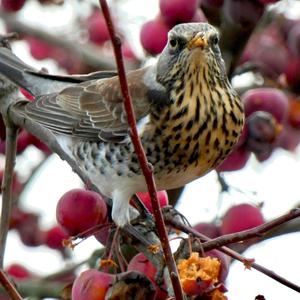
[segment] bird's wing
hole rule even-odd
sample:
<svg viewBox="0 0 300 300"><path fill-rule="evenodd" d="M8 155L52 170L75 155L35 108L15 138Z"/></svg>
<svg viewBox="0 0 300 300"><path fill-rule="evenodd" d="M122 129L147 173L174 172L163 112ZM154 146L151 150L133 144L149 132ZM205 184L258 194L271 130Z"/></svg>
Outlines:
<svg viewBox="0 0 300 300"><path fill-rule="evenodd" d="M65 88L59 94L38 97L34 103L28 103L25 107L26 115L52 130L58 132L95 140L95 139L107 141L121 142L127 135L128 126L118 77L116 76L111 78L88 81ZM136 119L140 120L149 113L152 99L149 96L149 89L144 80L144 76L149 69L145 68L129 72L127 75L129 89L133 102Z"/></svg>

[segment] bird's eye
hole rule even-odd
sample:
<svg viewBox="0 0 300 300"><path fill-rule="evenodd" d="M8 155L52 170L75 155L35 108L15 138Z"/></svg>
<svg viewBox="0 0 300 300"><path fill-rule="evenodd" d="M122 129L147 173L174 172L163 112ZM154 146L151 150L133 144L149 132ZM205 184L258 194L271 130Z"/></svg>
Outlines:
<svg viewBox="0 0 300 300"><path fill-rule="evenodd" d="M170 39L169 43L172 48L176 48L178 44L178 40L173 38L174 39Z"/></svg>
<svg viewBox="0 0 300 300"><path fill-rule="evenodd" d="M213 35L211 38L211 42L213 45L217 45L219 42L219 37L217 35Z"/></svg>

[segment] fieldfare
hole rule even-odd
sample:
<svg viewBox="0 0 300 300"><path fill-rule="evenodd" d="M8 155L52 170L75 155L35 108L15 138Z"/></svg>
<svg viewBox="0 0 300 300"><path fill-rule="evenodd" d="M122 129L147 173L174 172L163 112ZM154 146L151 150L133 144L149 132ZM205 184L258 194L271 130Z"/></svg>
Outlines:
<svg viewBox="0 0 300 300"><path fill-rule="evenodd" d="M169 32L167 45L154 65L128 72L127 77L138 125L139 134L149 162L153 165L156 184L159 190L177 188L207 173L223 161L231 151L238 140L244 123L244 116L241 101L228 80L218 44L219 38L217 30L207 23L178 24ZM10 108L37 122L55 133L58 141L65 151L77 161L79 165L103 194L113 200L112 217L116 225L123 226L130 222L129 209L129 199L137 192L146 190L145 180L142 174L137 157L128 133L128 125L124 108L117 72L98 72L84 75L60 77L38 72L22 62L6 48L0 48L0 73L19 86L23 87L35 96L35 102L18 101Z"/></svg>

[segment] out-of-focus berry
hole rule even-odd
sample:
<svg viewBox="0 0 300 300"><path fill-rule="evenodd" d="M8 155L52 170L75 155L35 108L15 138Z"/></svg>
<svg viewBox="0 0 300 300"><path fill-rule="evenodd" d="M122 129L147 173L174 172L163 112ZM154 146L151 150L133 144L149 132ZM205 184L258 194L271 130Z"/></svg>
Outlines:
<svg viewBox="0 0 300 300"><path fill-rule="evenodd" d="M225 17L232 23L238 24L244 28L251 28L255 26L260 18L263 14L264 10L264 5L256 0L225 0L224 3L223 9Z"/></svg>
<svg viewBox="0 0 300 300"><path fill-rule="evenodd" d="M14 12L18 11L22 8L25 3L25 0L1 0L0 3L0 7L5 11L10 12Z"/></svg>
<svg viewBox="0 0 300 300"><path fill-rule="evenodd" d="M63 230L60 226L55 226L45 232L45 243L49 248L53 249L62 250L63 248L63 240L65 240L69 238L69 237Z"/></svg>
<svg viewBox="0 0 300 300"><path fill-rule="evenodd" d="M217 237L220 236L220 231L219 227L212 223L208 223L202 222L193 226L193 230L194 229L200 233L205 235L210 238L212 238L212 239Z"/></svg>
<svg viewBox="0 0 300 300"><path fill-rule="evenodd" d="M149 212L153 213L153 209L152 207L151 200L150 196L148 192L138 192L137 195L146 207L147 208ZM169 202L168 199L168 195L166 191L164 190L162 191L158 191L157 193L157 197L161 207L167 206Z"/></svg>
<svg viewBox="0 0 300 300"><path fill-rule="evenodd" d="M288 35L287 40L288 45L293 54L299 57L300 55L300 21L299 21L292 27Z"/></svg>
<svg viewBox="0 0 300 300"><path fill-rule="evenodd" d="M16 263L10 265L6 268L6 272L15 279L20 280L26 280L31 278L34 276L28 269L21 265Z"/></svg>
<svg viewBox="0 0 300 300"><path fill-rule="evenodd" d="M264 111L268 112L274 116L278 123L283 122L287 115L288 109L288 98L281 90L273 88L257 88L255 89L249 90L245 93L241 97L243 101L246 116L252 115L251 114L256 111Z"/></svg>
<svg viewBox="0 0 300 300"><path fill-rule="evenodd" d="M296 90L296 92L300 92L300 57L290 57L289 60L285 66L283 73L285 74L288 85L292 87L292 88Z"/></svg>
<svg viewBox="0 0 300 300"><path fill-rule="evenodd" d="M294 151L299 144L300 142L300 127L299 129L291 126L288 122L287 122L283 124L283 128L281 133L278 139L277 144L280 147L289 151Z"/></svg>
<svg viewBox="0 0 300 300"><path fill-rule="evenodd" d="M92 15L88 18L87 23L87 27L90 41L96 44L101 45L105 42L109 40L110 38L109 32L103 15L97 10L92 13Z"/></svg>
<svg viewBox="0 0 300 300"><path fill-rule="evenodd" d="M240 204L231 207L224 215L222 218L221 230L222 234L226 234L233 233L249 229L263 224L265 221L260 209L258 207L248 204Z"/></svg>
<svg viewBox="0 0 300 300"><path fill-rule="evenodd" d="M267 154L267 156L271 155L273 147L282 129L282 125L278 125L277 121L273 115L267 112L263 111L257 111L250 115L246 120L246 125L248 134L246 144L246 148L251 151L258 155L262 160Z"/></svg>
<svg viewBox="0 0 300 300"><path fill-rule="evenodd" d="M160 19L162 18L155 18L157 19L144 23L141 29L140 36L141 43L143 47L148 53L152 55L156 55L160 53L163 50L167 43L168 38L167 37L169 29L169 27Z"/></svg>
<svg viewBox="0 0 300 300"><path fill-rule="evenodd" d="M198 23L203 22L207 22L207 19L205 15L202 10L198 8L196 11L196 12L190 22L194 22Z"/></svg>
<svg viewBox="0 0 300 300"><path fill-rule="evenodd" d="M186 22L190 22L194 15L195 15L198 5L198 0L160 0L160 8L161 14L166 23L170 26L172 26L176 24Z"/></svg>
<svg viewBox="0 0 300 300"><path fill-rule="evenodd" d="M250 152L244 147L239 147L234 149L224 161L217 167L217 171L219 172L232 171L236 171L242 169L246 164L250 156Z"/></svg>
<svg viewBox="0 0 300 300"><path fill-rule="evenodd" d="M81 189L73 189L64 194L60 199L57 205L56 213L57 221L68 234L73 236L93 227L98 224L101 224L105 222L107 215L107 209L106 204L103 199L99 194L94 192Z"/></svg>
<svg viewBox="0 0 300 300"><path fill-rule="evenodd" d="M24 245L31 247L34 247L42 245L44 240L44 232L41 231L39 224L39 216L36 215L32 213L26 213L23 218L22 222L20 222L16 228L18 230L20 237L21 241L25 244Z"/></svg>
<svg viewBox="0 0 300 300"><path fill-rule="evenodd" d="M105 296L109 288L114 280L115 276L110 274L99 271L94 269L90 269L81 273L75 280L72 287L72 300L86 300L84 299L93 300L105 300Z"/></svg>
<svg viewBox="0 0 300 300"><path fill-rule="evenodd" d="M49 45L49 44L41 40L34 37L28 36L30 37L26 37L26 40L29 46L30 53L32 56L34 58L38 60L43 60L49 58L51 58L53 53L53 46Z"/></svg>

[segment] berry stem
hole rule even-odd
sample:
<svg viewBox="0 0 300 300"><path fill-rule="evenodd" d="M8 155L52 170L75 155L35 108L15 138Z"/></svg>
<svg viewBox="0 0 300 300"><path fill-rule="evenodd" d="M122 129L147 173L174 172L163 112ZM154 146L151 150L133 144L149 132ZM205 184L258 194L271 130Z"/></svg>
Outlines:
<svg viewBox="0 0 300 300"><path fill-rule="evenodd" d="M122 54L121 47L121 40L116 34L109 10L106 0L99 0L107 25L113 46L118 70L119 80L124 101L124 105L126 112L128 123L130 127L130 134L134 148L138 158L148 189L151 199L156 226L161 243L169 273L171 278L174 293L176 300L183 300L184 297L179 278L177 267L170 246L167 233L162 214L160 204L157 198L156 188L152 169L148 161L138 134L132 101L129 93Z"/></svg>

